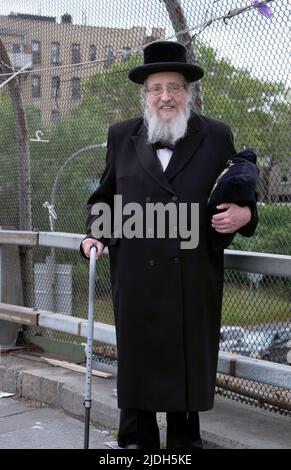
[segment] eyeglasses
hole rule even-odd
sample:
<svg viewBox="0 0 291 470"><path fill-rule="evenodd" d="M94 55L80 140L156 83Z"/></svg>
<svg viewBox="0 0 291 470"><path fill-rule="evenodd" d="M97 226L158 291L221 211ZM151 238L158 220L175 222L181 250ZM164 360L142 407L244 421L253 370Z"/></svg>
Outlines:
<svg viewBox="0 0 291 470"><path fill-rule="evenodd" d="M155 97L162 95L164 90L166 90L168 95L172 95L177 96L181 94L184 90L185 89L185 85L172 84L164 88L164 87L158 85L156 86L151 87L150 89L146 89L146 92Z"/></svg>

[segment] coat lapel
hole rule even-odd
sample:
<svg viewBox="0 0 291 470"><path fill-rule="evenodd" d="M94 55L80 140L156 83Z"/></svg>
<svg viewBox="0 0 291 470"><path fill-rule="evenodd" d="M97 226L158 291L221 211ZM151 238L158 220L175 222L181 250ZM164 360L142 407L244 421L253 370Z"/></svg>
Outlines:
<svg viewBox="0 0 291 470"><path fill-rule="evenodd" d="M203 131L200 119L196 114L190 119L186 136L180 141L176 144L174 152L168 165L165 172L165 176L169 182L183 169L188 162L193 156L200 144L202 140L203 136Z"/></svg>
<svg viewBox="0 0 291 470"><path fill-rule="evenodd" d="M147 144L147 133L144 124L137 135L132 136L138 158L145 171L162 187L167 191L175 195L175 192L170 182L185 166L192 157L201 143L203 136L203 132L200 119L196 114L189 121L187 133L185 137L181 141L177 143L175 149L165 172L164 173L159 163L158 158L151 144Z"/></svg>

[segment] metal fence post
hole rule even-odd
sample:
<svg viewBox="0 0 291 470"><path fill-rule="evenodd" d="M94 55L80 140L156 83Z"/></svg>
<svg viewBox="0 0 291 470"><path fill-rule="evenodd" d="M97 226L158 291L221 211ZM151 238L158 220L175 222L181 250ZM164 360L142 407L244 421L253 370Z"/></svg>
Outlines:
<svg viewBox="0 0 291 470"><path fill-rule="evenodd" d="M23 305L22 284L21 279L19 253L18 252L19 248L15 245L0 245L0 302L3 302L18 305ZM21 327L21 325L6 321L0 319L0 344L2 351L6 349L10 349L11 347L15 347L17 339L18 332Z"/></svg>

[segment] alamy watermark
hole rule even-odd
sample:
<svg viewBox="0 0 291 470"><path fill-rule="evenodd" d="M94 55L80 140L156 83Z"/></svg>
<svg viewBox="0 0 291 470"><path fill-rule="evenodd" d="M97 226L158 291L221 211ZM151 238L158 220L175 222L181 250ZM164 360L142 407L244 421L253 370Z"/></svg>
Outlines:
<svg viewBox="0 0 291 470"><path fill-rule="evenodd" d="M91 209L91 214L97 218L92 222L91 230L92 236L97 239L104 238L179 238L181 241L181 249L194 249L198 246L199 240L199 203L177 203L171 202L164 204L160 202L156 203L148 202L143 206L136 202L127 203L123 205L121 195L114 195L113 214L110 205L104 202L99 202L94 204Z"/></svg>

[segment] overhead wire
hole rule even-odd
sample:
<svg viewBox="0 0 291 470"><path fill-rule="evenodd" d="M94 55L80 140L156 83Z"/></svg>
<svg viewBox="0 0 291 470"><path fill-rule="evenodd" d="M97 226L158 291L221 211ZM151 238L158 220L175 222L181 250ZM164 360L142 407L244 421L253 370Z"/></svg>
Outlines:
<svg viewBox="0 0 291 470"><path fill-rule="evenodd" d="M265 0L258 3L249 5L231 10L226 14L213 17L197 25L188 27L165 37L164 40L170 40L181 36L194 30L198 29L199 31L191 37L191 40L186 43L186 45L192 42L196 39L198 35L213 23L221 20L225 22L239 15L267 4L274 0ZM19 73L18 75L25 74L33 74L46 72L52 70L56 71L75 68L82 66L94 66L103 64L108 62L108 58L103 58L92 61L88 61L71 64L61 65L57 65L24 71ZM110 59L117 59L123 56L133 55L135 54L142 53L143 49L150 44L160 41L160 39L149 42L145 45L135 47L125 51L122 49L115 51ZM13 75L13 73L1 73L1 77L9 76ZM12 68L1 61L0 63L10 68Z"/></svg>

